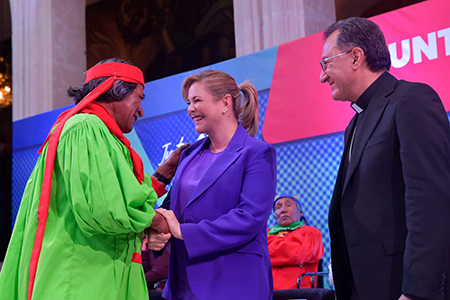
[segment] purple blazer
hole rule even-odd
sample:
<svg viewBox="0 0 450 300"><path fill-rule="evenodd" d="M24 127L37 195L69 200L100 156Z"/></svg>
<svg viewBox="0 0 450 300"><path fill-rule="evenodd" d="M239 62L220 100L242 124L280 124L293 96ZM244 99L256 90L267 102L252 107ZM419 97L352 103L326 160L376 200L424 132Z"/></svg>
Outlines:
<svg viewBox="0 0 450 300"><path fill-rule="evenodd" d="M187 274L191 290L199 300L206 299L227 300L231 299L260 300L272 299L273 287L271 267L268 246L266 227L276 190L276 158L275 149L270 145L249 136L240 124L228 146L206 171L182 214L177 216L188 255ZM209 145L209 137L195 142L182 153L177 172L174 178L173 186L163 205L175 211L180 179L187 165L200 150ZM169 278L164 290L163 297L171 300L175 282L175 258L177 254L173 247L171 251Z"/></svg>

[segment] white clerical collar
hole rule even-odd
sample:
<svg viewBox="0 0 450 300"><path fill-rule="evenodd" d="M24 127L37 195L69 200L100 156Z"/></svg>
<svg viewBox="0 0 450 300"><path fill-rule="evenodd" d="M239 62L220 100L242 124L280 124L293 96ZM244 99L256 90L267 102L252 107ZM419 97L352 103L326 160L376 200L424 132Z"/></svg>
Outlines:
<svg viewBox="0 0 450 300"><path fill-rule="evenodd" d="M363 112L365 110L359 106L358 106L355 102L351 104L351 108L357 112L359 114Z"/></svg>

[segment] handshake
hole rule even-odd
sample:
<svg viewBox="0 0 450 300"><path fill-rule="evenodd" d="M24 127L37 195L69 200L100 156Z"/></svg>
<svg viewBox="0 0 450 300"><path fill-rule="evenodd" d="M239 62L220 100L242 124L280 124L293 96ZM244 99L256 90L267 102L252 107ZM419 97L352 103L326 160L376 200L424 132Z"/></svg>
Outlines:
<svg viewBox="0 0 450 300"><path fill-rule="evenodd" d="M149 249L154 251L158 251L162 249L166 244L172 235L176 238L182 239L180 225L174 214L171 210L167 210L162 208L155 209L155 215L153 218L152 223L149 227L145 229L144 234L144 244L142 250Z"/></svg>
<svg viewBox="0 0 450 300"><path fill-rule="evenodd" d="M172 211L160 208L155 210L155 216L153 217L152 224L144 232L147 239L149 249L158 251L158 250L162 249L172 235L176 238L182 239L180 227L179 223ZM187 143L176 149L168 159L160 166L158 168L152 177L165 185L169 184L175 174L180 156L183 150L191 145Z"/></svg>
<svg viewBox="0 0 450 300"><path fill-rule="evenodd" d="M155 215L153 218L152 223L149 228L150 228L160 233L164 233L165 234L170 233L170 228L168 223L166 219L163 214L167 210L160 208L159 208L155 210Z"/></svg>

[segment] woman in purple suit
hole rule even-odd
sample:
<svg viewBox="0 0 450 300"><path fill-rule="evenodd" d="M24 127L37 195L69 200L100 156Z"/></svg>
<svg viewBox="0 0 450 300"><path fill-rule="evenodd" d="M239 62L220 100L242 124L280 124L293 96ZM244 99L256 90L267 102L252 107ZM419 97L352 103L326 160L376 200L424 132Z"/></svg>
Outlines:
<svg viewBox="0 0 450 300"><path fill-rule="evenodd" d="M188 114L193 120L197 133L206 133L208 137L196 142L182 153L172 189L163 206L169 210L160 209L168 222L172 236L169 276L163 295L167 299L199 300L222 299L268 300L272 298L273 285L267 238L266 227L276 189L276 159L274 147L254 138L258 127L258 110L257 91L248 81L238 86L231 76L221 71L207 70L199 74L186 77L182 87L182 95L188 105Z"/></svg>

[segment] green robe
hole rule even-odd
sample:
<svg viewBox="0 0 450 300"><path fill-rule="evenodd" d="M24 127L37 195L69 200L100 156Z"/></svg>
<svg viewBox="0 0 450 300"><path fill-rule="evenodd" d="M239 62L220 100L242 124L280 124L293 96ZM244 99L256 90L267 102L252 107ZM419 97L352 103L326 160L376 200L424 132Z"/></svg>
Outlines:
<svg viewBox="0 0 450 300"><path fill-rule="evenodd" d="M56 154L53 176L49 211L40 258L38 263L33 295L33 300L45 299L58 300L92 299L96 300L133 299L149 299L142 265L131 261L133 253L140 253L143 230L150 225L155 214L153 208L158 197L151 185L151 179L147 174L141 186L133 173L129 151L115 136L111 134L105 124L95 115L79 114L70 118L65 125L61 135ZM46 145L27 183L8 249L0 276L0 298L11 300L26 300L28 294L29 266L37 225L37 212L47 149Z"/></svg>

